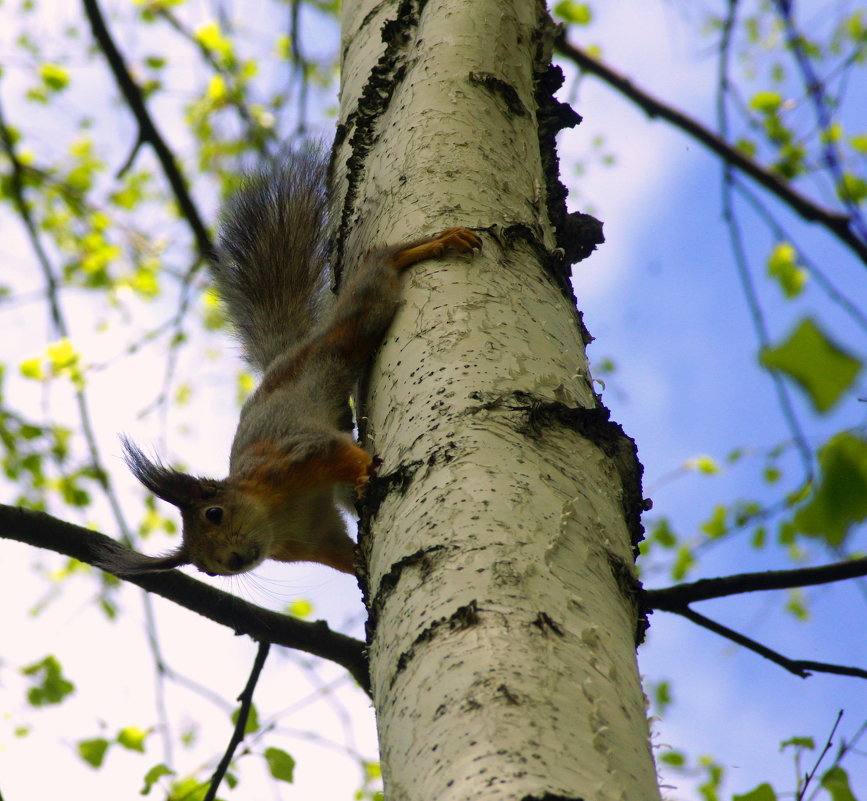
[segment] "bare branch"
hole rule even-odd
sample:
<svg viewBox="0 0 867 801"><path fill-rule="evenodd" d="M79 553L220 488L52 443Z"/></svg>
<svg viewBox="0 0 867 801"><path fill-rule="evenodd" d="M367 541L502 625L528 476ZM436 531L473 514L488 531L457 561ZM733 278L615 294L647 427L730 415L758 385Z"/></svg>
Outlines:
<svg viewBox="0 0 867 801"><path fill-rule="evenodd" d="M857 677L867 679L867 670L859 668L806 660L793 660L747 637L692 610L688 607L668 610L687 618L693 622L750 650L779 665L794 674L804 679L811 675L810 671Z"/></svg>
<svg viewBox="0 0 867 801"><path fill-rule="evenodd" d="M245 634L260 642L266 642L300 650L336 663L348 670L365 691L369 693L369 679L363 642L331 630L324 621L306 622L260 607L198 581L177 570L123 578L146 590L157 594L232 630L237 634ZM126 550L120 543L101 534L38 512L0 504L0 538L14 540L61 553L89 564L97 564L106 553Z"/></svg>
<svg viewBox="0 0 867 801"><path fill-rule="evenodd" d="M841 198L851 217L851 225L859 234L862 239L867 235L867 227L857 201L850 192L844 179L843 159L835 136L830 134L834 123L831 110L834 100L827 93L823 82L815 72L805 46L805 39L795 25L791 0L775 0L774 7L783 24L787 45L802 75L803 84L813 105L823 144L822 151L822 160L829 171L840 194Z"/></svg>
<svg viewBox="0 0 867 801"><path fill-rule="evenodd" d="M172 189L181 212L192 230L201 256L210 261L214 258L214 247L210 236L188 191L186 182L171 150L157 129L146 107L142 92L130 75L123 58L107 28L97 0L83 0L84 9L90 23L92 32L104 55L129 108L134 115L139 127L139 138L152 146Z"/></svg>
<svg viewBox="0 0 867 801"><path fill-rule="evenodd" d="M743 172L776 196L804 219L821 225L845 244L867 265L867 244L852 231L850 215L824 208L799 192L776 175L746 156L699 122L635 86L632 81L567 41L563 33L557 39L556 48L559 53L572 61L583 70L597 76L638 106L649 116L662 118L701 143L719 156L727 163Z"/></svg>
<svg viewBox="0 0 867 801"><path fill-rule="evenodd" d="M837 717L822 752L819 756L809 774L805 776L805 780L803 785L798 792L797 801L803 801L808 788L824 758L833 745L833 738L842 718L844 712L841 708L838 713Z"/></svg>
<svg viewBox="0 0 867 801"><path fill-rule="evenodd" d="M252 704L253 693L265 663L271 644L267 642L260 642L256 657L247 684L238 699L241 703L235 728L225 753L214 773L204 801L214 801L220 784L230 764L236 748L244 738L246 725Z"/></svg>
<svg viewBox="0 0 867 801"><path fill-rule="evenodd" d="M692 602L751 592L784 589L830 583L867 575L867 557L815 567L737 574L725 577L699 580L695 582L675 585L667 588L646 591L643 597L648 608L665 611L678 612Z"/></svg>

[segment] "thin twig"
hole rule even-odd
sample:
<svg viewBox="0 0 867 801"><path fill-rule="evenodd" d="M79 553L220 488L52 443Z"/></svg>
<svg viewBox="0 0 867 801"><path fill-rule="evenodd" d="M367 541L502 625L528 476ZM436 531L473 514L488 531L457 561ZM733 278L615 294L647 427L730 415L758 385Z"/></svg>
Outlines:
<svg viewBox="0 0 867 801"><path fill-rule="evenodd" d="M733 186L732 167L726 163L723 167L723 185L722 192L723 218L729 230L732 250L738 275L759 345L762 350L770 348L771 342L764 315L750 270L747 252L736 215L733 197ZM768 373L774 386L781 412L800 455L804 472L805 483L813 479L813 454L795 410L788 388L780 373L774 369L768 369Z"/></svg>
<svg viewBox="0 0 867 801"><path fill-rule="evenodd" d="M811 675L810 671L857 677L867 679L867 670L859 668L806 660L793 660L753 640L686 607L668 610L684 617L701 626L742 646L779 665L794 674L804 679Z"/></svg>
<svg viewBox="0 0 867 801"><path fill-rule="evenodd" d="M826 772L830 771L839 766L850 751L853 751L858 742L867 731L867 720L864 720L851 738L847 741L844 736L842 739L836 755L833 761ZM821 788L819 787L812 793L811 798L815 798ZM863 752L855 752L864 756Z"/></svg>
<svg viewBox="0 0 867 801"><path fill-rule="evenodd" d="M233 70L218 61L209 47L200 40L189 28L185 27L178 17L167 7L161 6L156 8L155 13L162 18L181 36L198 49L201 56L214 71L225 79L229 88L226 95L228 101L237 111L247 128L249 138L260 152L264 152L263 142L273 142L277 140L277 134L275 130L264 127L256 120L243 100L239 85L237 69Z"/></svg>
<svg viewBox="0 0 867 801"><path fill-rule="evenodd" d="M139 127L139 137L151 145L176 198L180 211L192 230L200 254L204 259L213 260L215 252L211 238L188 191L186 182L172 152L159 132L148 111L141 90L130 75L123 57L109 33L97 0L82 0L93 34L101 49L130 110L134 115Z"/></svg>
<svg viewBox="0 0 867 801"><path fill-rule="evenodd" d="M596 76L640 107L651 118L658 117L667 121L702 144L729 164L747 175L776 196L804 219L821 225L853 251L867 265L867 242L862 241L851 229L851 218L847 214L824 208L799 192L772 172L766 169L742 153L694 119L638 88L631 81L569 42L561 35L556 42L557 52L571 60L583 70Z"/></svg>
<svg viewBox="0 0 867 801"><path fill-rule="evenodd" d="M147 593L144 593L146 602L144 606L148 644L152 654L155 671L154 675L155 683L155 698L158 716L160 720L160 727L163 743L163 760L166 765L170 766L174 764L174 758L170 719L166 697L165 680L168 674L159 639L153 604L148 601Z"/></svg>
<svg viewBox="0 0 867 801"><path fill-rule="evenodd" d="M858 204L853 198L846 187L837 137L830 135L833 124L829 102L822 82L816 73L804 45L804 38L797 29L792 14L793 5L791 0L775 0L774 4L782 20L787 44L801 73L806 92L813 106L820 137L823 143L822 158L831 175L835 186L850 216L850 227L863 239L867 238L867 226Z"/></svg>
<svg viewBox="0 0 867 801"><path fill-rule="evenodd" d="M842 709L840 709L827 741L823 750L809 774L806 775L804 784L799 793L797 801L802 801L810 783L814 777L817 770L820 764L832 746L834 735L839 725L844 713Z"/></svg>
<svg viewBox="0 0 867 801"><path fill-rule="evenodd" d="M244 738L246 725L252 705L252 696L269 652L270 642L260 642L250 675L246 685L238 699L241 703L238 716L233 734L225 753L214 773L208 790L203 801L214 801L219 786L230 764L237 747Z"/></svg>
<svg viewBox="0 0 867 801"><path fill-rule="evenodd" d="M56 278L53 267L42 244L38 228L24 196L24 168L15 151L14 141L10 134L0 105L0 140L12 167L11 181L13 201L27 231L30 242L46 283L46 293L52 320L57 335L66 338L70 337L70 329L64 314L60 297L60 286ZM91 464L100 486L108 501L114 520L120 531L123 542L129 545L132 541L130 530L108 473L103 466L85 388L77 387L74 392L81 427ZM162 723L160 729L167 760L171 753L167 710L161 701L162 692L159 685L157 689L158 710ZM150 597L145 593L142 600L147 613L148 632L152 643L156 643L157 637ZM154 652L158 685L161 680L159 668L160 658L158 653Z"/></svg>
<svg viewBox="0 0 867 801"><path fill-rule="evenodd" d="M733 190L735 182L733 163L724 160L722 196L723 216L730 233L731 244L737 270L757 338L762 349L770 348L770 339L758 295L750 272L746 249L742 240L740 227L736 217ZM729 0L729 7L724 26L720 44L717 102L717 123L723 141L728 135L728 122L726 96L730 85L728 75L732 33L737 19L737 0ZM813 478L813 464L812 453L794 409L787 387L777 370L769 369L769 374L775 389L780 407L801 457L806 481Z"/></svg>
<svg viewBox="0 0 867 801"><path fill-rule="evenodd" d="M808 259L803 249L799 247L795 240L782 226L755 193L750 190L742 181L735 179L734 184L737 190L770 229L777 241L785 241L791 243L798 255L798 261L803 265L832 302L836 304L863 330L867 333L867 317L862 310L839 290L825 273L813 260Z"/></svg>

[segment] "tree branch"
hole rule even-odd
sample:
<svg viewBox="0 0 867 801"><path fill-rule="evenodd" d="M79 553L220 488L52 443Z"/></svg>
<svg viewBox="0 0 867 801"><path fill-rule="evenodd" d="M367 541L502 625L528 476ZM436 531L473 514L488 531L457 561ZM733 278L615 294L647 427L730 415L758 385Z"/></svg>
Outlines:
<svg viewBox="0 0 867 801"><path fill-rule="evenodd" d="M851 229L851 216L824 208L803 195L772 172L766 169L730 145L723 139L690 117L635 86L630 80L567 41L564 34L559 34L555 44L556 50L585 71L597 76L638 106L651 118L660 117L695 139L722 158L727 163L743 172L776 196L806 220L818 223L849 247L863 262L867 263L867 245Z"/></svg>
<svg viewBox="0 0 867 801"><path fill-rule="evenodd" d="M836 720L828 737L824 748L815 763L810 773L805 775L804 780L804 784L801 786L797 796L797 801L803 801L808 788L824 758L833 745L833 739L842 718L844 712L841 708L838 712Z"/></svg>
<svg viewBox="0 0 867 801"><path fill-rule="evenodd" d="M815 567L774 571L737 574L725 577L699 580L695 582L675 585L671 587L644 591L644 602L651 609L680 613L689 603L749 592L775 590L829 583L867 575L867 557Z"/></svg>
<svg viewBox="0 0 867 801"><path fill-rule="evenodd" d="M271 643L260 642L256 657L249 678L245 687L238 699L241 703L235 727L227 749L214 773L204 801L213 801L216 797L217 790L230 764L236 748L244 738L247 721L252 705L252 696L267 657Z"/></svg>
<svg viewBox="0 0 867 801"><path fill-rule="evenodd" d="M857 677L867 679L867 670L859 668L806 660L792 660L773 650L747 637L692 610L688 606L683 608L668 610L685 617L695 623L748 649L781 666L790 672L802 678L806 678L811 675L810 671Z"/></svg>
<svg viewBox="0 0 867 801"><path fill-rule="evenodd" d="M209 260L213 260L215 252L211 238L188 191L186 182L172 152L157 129L148 111L140 88L132 79L122 56L108 31L97 0L82 0L93 35L102 51L122 93L139 126L139 138L152 146L173 191L181 212L191 227L201 256Z"/></svg>
<svg viewBox="0 0 867 801"><path fill-rule="evenodd" d="M324 621L306 622L260 607L198 581L177 570L148 574L121 578L146 590L157 594L232 630L237 634L245 634L260 642L266 642L299 650L333 661L346 669L366 692L370 692L367 662L363 642L331 630ZM55 551L93 565L108 552L126 550L120 543L104 535L38 512L0 504L0 537Z"/></svg>

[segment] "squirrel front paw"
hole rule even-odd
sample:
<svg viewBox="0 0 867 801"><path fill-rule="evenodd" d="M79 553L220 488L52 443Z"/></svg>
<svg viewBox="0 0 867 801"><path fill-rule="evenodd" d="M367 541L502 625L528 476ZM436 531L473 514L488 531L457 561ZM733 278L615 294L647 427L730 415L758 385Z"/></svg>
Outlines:
<svg viewBox="0 0 867 801"><path fill-rule="evenodd" d="M442 249L439 255L450 249L463 253L470 252L476 248L482 250L482 240L476 233L465 227L454 227L445 230L436 235L433 239L432 244L441 245Z"/></svg>
<svg viewBox="0 0 867 801"><path fill-rule="evenodd" d="M335 452L330 464L331 480L338 482L352 485L360 496L374 471L374 458L365 450L352 441L341 442L339 449Z"/></svg>
<svg viewBox="0 0 867 801"><path fill-rule="evenodd" d="M461 253L472 252L475 248L482 249L482 240L477 234L465 227L455 227L447 229L432 237L414 242L395 252L389 259L389 263L392 268L399 271L426 259L442 257L449 249Z"/></svg>

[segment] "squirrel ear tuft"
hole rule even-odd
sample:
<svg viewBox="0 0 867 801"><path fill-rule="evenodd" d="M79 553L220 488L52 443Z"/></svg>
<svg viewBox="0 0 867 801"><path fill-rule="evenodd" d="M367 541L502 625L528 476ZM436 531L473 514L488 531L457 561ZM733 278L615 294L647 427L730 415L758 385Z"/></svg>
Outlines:
<svg viewBox="0 0 867 801"><path fill-rule="evenodd" d="M125 435L121 439L126 464L138 480L156 496L183 509L214 494L216 482L201 479L165 466L161 463L152 461L130 440Z"/></svg>

